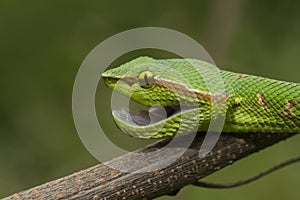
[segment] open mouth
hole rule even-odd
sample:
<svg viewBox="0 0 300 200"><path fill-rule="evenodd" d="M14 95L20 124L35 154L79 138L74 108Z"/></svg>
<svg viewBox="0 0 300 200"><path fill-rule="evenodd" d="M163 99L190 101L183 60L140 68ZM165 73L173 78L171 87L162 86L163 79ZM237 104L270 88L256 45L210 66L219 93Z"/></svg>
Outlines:
<svg viewBox="0 0 300 200"><path fill-rule="evenodd" d="M126 123L135 126L146 126L154 124L165 120L182 112L188 110L196 108L194 107L186 107L178 105L174 106L153 106L149 108L131 111L129 111L125 109L114 110L112 111L113 115L121 120Z"/></svg>

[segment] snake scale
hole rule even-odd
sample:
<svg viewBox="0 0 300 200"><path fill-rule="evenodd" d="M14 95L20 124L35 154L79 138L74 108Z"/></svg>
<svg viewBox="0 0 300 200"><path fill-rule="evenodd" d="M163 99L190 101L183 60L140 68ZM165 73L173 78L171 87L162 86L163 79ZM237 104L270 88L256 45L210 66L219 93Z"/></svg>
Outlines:
<svg viewBox="0 0 300 200"><path fill-rule="evenodd" d="M192 59L156 59L149 57L139 57L118 67L105 71L102 75L103 80L108 87L128 97L133 101L145 106L145 110L130 111L125 109L113 110L112 115L118 127L124 132L132 136L142 138L159 138L172 137L178 134L184 134L195 130L202 131L206 131L211 121L219 116L223 116L225 120L223 127L223 132L237 132L241 133L262 132L300 132L300 89L300 85L296 83L276 80L257 76L236 73L217 69L217 67L211 64L200 60Z"/></svg>

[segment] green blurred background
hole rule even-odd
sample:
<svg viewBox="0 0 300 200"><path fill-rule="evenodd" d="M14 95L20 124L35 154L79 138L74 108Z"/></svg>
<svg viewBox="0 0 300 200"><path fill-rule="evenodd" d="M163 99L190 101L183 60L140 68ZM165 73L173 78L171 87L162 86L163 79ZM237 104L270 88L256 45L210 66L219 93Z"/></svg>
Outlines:
<svg viewBox="0 0 300 200"><path fill-rule="evenodd" d="M300 2L295 0L278 1L274 0L234 0L176 1L114 1L88 1L54 0L50 1L26 0L0 0L0 54L1 58L0 77L0 89L1 93L0 104L0 198L8 195L89 167L98 163L83 146L78 136L73 123L71 102L74 79L82 61L93 48L102 41L115 34L133 28L147 26L156 26L174 29L190 36L202 44L221 68L234 71L299 82L300 37ZM162 197L158 199L282 199L299 199L300 166L294 165L279 171L251 184L239 188L222 190L204 189L191 186L186 187L175 197ZM288 158L298 155L300 151L300 138L297 136L243 160L204 179L219 182L229 182L245 178ZM134 149L145 144L147 142L131 138L118 131L114 124L109 124L116 136L111 136L116 143L127 149ZM109 91L100 84L98 92L104 92L109 100ZM107 120L112 122L109 114Z"/></svg>

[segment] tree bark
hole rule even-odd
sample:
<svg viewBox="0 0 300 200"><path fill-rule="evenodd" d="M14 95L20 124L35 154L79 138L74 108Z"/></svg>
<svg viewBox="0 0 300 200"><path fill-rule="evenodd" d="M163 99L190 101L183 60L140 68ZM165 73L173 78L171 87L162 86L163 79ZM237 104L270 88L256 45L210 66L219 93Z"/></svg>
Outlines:
<svg viewBox="0 0 300 200"><path fill-rule="evenodd" d="M176 141L171 144L171 139L166 139L134 152L122 156L112 160L92 167L73 174L7 197L3 200L22 199L43 199L47 200L62 199L90 199L94 200L105 199L152 199L159 196L176 194L181 188L229 165L242 158L296 134L293 133L258 133L244 134L222 133L218 141L211 152L202 157L199 153L205 134L198 133L191 146L189 143L192 134L176 137ZM160 167L168 162L168 165L162 168ZM181 156L177 157L181 152L185 152ZM163 148L168 144L168 148Z"/></svg>

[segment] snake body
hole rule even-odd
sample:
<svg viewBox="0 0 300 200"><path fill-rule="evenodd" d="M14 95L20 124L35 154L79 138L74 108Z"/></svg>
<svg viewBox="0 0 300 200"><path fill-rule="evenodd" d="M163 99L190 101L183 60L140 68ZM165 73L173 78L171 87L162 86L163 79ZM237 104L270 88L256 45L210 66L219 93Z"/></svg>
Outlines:
<svg viewBox="0 0 300 200"><path fill-rule="evenodd" d="M257 132L300 132L300 97L300 85L296 83L276 80L257 76L242 74L221 70L217 70L216 66L200 60L190 59L156 59L148 57L139 57L116 68L108 70L101 75L108 87L131 98L130 99L151 109L132 112L123 109L119 110L114 110L112 114L117 125L122 131L133 136L141 138L157 138L172 137L178 134L184 134L195 130L202 131L206 131L211 121L221 115L226 119L223 128L223 132L240 132L244 133ZM160 116L155 119L156 114Z"/></svg>

